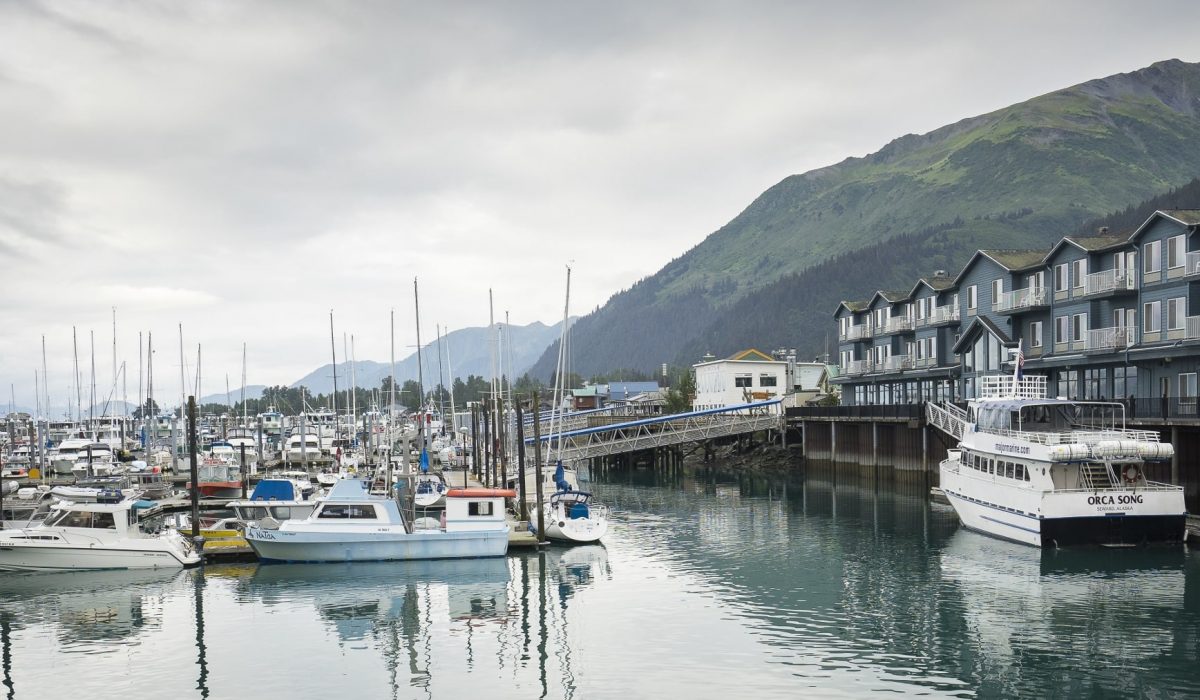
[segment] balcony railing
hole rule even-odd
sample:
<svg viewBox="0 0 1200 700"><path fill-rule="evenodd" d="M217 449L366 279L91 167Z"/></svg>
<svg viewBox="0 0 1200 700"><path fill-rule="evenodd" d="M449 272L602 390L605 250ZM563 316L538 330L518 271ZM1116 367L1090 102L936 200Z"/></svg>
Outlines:
<svg viewBox="0 0 1200 700"><path fill-rule="evenodd" d="M949 322L957 322L960 318L960 314L958 306L948 306L933 307L927 321L930 324L935 324Z"/></svg>
<svg viewBox="0 0 1200 700"><path fill-rule="evenodd" d="M995 303L995 310L999 312L1017 310L1047 305L1047 298L1046 287L1030 287L1001 293Z"/></svg>
<svg viewBox="0 0 1200 700"><path fill-rule="evenodd" d="M912 362L910 356L906 355L895 355L884 358L883 369L886 371L898 371L912 368Z"/></svg>
<svg viewBox="0 0 1200 700"><path fill-rule="evenodd" d="M1200 275L1200 251L1194 251L1192 252L1187 252L1185 259L1185 275L1188 276Z"/></svg>
<svg viewBox="0 0 1200 700"><path fill-rule="evenodd" d="M905 316L889 317L885 322L883 330L887 334L909 331L913 330L913 321Z"/></svg>
<svg viewBox="0 0 1200 700"><path fill-rule="evenodd" d="M1130 327L1111 327L1107 328L1088 330L1086 350L1123 350L1136 344L1137 337L1136 328Z"/></svg>
<svg viewBox="0 0 1200 700"><path fill-rule="evenodd" d="M925 368L937 366L937 357L925 357L923 358L918 358L913 361L913 367L918 368Z"/></svg>
<svg viewBox="0 0 1200 700"><path fill-rule="evenodd" d="M846 367L846 374L852 375L865 374L873 370L873 364L871 360L867 359L868 360L853 360L849 361Z"/></svg>
<svg viewBox="0 0 1200 700"><path fill-rule="evenodd" d="M1085 277L1084 295L1100 294L1117 291L1133 291L1137 289L1136 280L1136 275L1130 271L1123 269L1113 269L1089 274Z"/></svg>
<svg viewBox="0 0 1200 700"><path fill-rule="evenodd" d="M849 327L845 336L845 340L852 341L865 339L871 337L870 325L866 324L858 324Z"/></svg>
<svg viewBox="0 0 1200 700"><path fill-rule="evenodd" d="M1186 317L1185 330L1185 339L1192 340L1200 339L1200 316L1191 316Z"/></svg>

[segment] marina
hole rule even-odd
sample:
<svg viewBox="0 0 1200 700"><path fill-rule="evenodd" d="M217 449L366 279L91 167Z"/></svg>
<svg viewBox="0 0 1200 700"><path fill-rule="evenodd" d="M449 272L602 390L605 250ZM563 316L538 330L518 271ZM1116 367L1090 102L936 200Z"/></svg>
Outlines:
<svg viewBox="0 0 1200 700"><path fill-rule="evenodd" d="M222 697L254 683L263 699L336 692L378 697L443 697L468 693L486 683L497 697L584 697L681 693L699 697L787 695L800 687L820 697L853 697L877 691L944 697L1195 695L1200 689L1193 667L1200 650L1194 631L1200 624L1200 560L1186 548L1042 551L962 530L952 509L930 503L917 485L891 479L887 471L812 461L783 478L715 470L612 469L597 481L581 471L582 483L612 508L612 526L603 544L519 552L497 559L339 564L217 564L181 572L111 572L15 575L0 593L4 685L17 698L54 694L58 682L51 669L70 663L76 693L125 694L147 683L174 697ZM296 678L287 665L294 658L337 659L341 672ZM721 675L710 671L734 658Z"/></svg>

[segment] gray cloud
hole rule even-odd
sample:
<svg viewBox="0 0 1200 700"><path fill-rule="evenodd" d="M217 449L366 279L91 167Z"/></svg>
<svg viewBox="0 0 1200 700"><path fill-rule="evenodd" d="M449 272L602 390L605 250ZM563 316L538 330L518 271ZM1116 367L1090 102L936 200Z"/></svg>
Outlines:
<svg viewBox="0 0 1200 700"><path fill-rule="evenodd" d="M695 244L782 177L873 151L902 133L920 132L1090 78L1133 69L1172 55L1196 61L1190 29L1200 13L1190 2L1148 7L1077 2L980 4L906 3L468 3L314 2L96 3L79 1L39 5L0 3L0 245L8 270L0 300L0 323L17 331L0 335L0 378L29 397L45 333L52 389L70 375L70 326L96 330L111 354L111 312L118 307L119 352L135 364L138 330L156 333L156 375L178 378L177 324L183 323L187 355L203 342L207 376L240 375L241 343L249 344L251 383L287 383L328 360L327 312L335 308L338 330L356 333L359 358L382 359L388 352L388 310L397 309L398 347L413 344L411 279L421 277L425 340L436 322L453 327L486 324L488 287L516 322L555 321L561 313L562 265L575 260L573 309L588 310Z"/></svg>

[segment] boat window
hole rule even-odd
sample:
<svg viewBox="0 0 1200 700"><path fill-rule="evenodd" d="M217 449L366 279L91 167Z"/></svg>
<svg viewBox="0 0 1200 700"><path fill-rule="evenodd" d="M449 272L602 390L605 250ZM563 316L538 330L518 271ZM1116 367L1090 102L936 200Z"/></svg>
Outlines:
<svg viewBox="0 0 1200 700"><path fill-rule="evenodd" d="M291 515L291 508L284 506L276 506L271 508L273 517L280 520L290 519Z"/></svg>
<svg viewBox="0 0 1200 700"><path fill-rule="evenodd" d="M92 528L111 529L115 529L116 527L113 513L109 512L98 512L93 514Z"/></svg>
<svg viewBox="0 0 1200 700"><path fill-rule="evenodd" d="M1008 478L1015 478L1015 464L1011 462L1007 462L1005 469L1005 476Z"/></svg>
<svg viewBox="0 0 1200 700"><path fill-rule="evenodd" d="M990 458L987 461L987 469L988 473L993 475L996 473L995 464L995 460Z"/></svg>
<svg viewBox="0 0 1200 700"><path fill-rule="evenodd" d="M1025 469L1025 465L1021 464L1015 464L1015 478L1018 480L1026 480Z"/></svg>
<svg viewBox="0 0 1200 700"><path fill-rule="evenodd" d="M328 505L323 507L318 516L319 519L376 519L375 507L371 505Z"/></svg>
<svg viewBox="0 0 1200 700"><path fill-rule="evenodd" d="M92 525L92 514L89 512L81 512L69 511L55 524L60 527L90 528Z"/></svg>
<svg viewBox="0 0 1200 700"><path fill-rule="evenodd" d="M468 516L489 516L493 515L493 503L490 501L470 501L468 504Z"/></svg>

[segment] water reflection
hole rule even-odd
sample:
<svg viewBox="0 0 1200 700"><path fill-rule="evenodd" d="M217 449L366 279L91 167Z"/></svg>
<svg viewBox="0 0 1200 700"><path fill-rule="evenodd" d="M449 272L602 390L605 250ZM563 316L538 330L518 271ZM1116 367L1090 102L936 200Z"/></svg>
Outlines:
<svg viewBox="0 0 1200 700"><path fill-rule="evenodd" d="M184 573L177 570L148 570L144 571L96 571L5 575L0 593L0 613L8 614L22 626L38 623L50 624L56 631L63 653L101 653L114 651L118 644L135 643L138 635L162 626L163 600L168 594L181 588L185 579Z"/></svg>
<svg viewBox="0 0 1200 700"><path fill-rule="evenodd" d="M1116 694L1127 696L1141 695L1143 677L1134 671L1151 672L1160 681L1171 682L1169 668L1162 668L1177 640L1178 629L1171 623L1185 615L1186 553L1180 548L1042 550L993 539L968 531L956 531L939 554L942 574L962 599L949 609L962 616L973 673L981 687L1007 695L1031 694L1045 689L1048 679L1067 695ZM1088 673L1076 675L1067 659L1087 659Z"/></svg>

